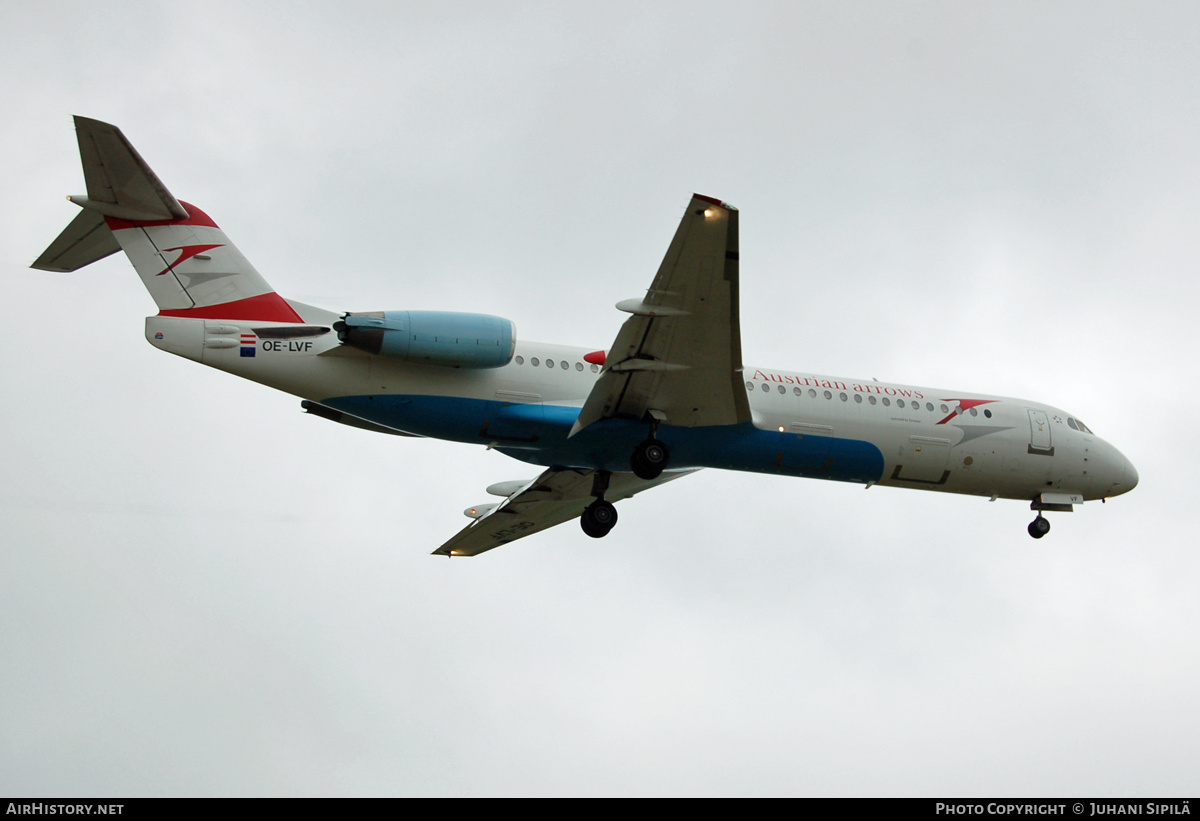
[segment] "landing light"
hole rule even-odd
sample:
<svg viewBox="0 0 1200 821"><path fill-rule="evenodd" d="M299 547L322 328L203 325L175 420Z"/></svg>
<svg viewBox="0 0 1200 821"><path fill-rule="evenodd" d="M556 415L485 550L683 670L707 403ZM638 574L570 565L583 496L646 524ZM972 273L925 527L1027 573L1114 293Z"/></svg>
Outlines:
<svg viewBox="0 0 1200 821"><path fill-rule="evenodd" d="M779 426L778 429L779 432L784 432L785 430L784 426Z"/></svg>
<svg viewBox="0 0 1200 821"><path fill-rule="evenodd" d="M704 210L703 215L707 218L712 216L714 212L713 213L713 209L709 208Z"/></svg>

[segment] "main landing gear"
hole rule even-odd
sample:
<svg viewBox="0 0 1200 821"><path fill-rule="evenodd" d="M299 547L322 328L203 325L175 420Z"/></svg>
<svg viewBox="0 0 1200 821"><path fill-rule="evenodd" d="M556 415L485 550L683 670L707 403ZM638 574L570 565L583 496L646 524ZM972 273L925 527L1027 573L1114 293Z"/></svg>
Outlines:
<svg viewBox="0 0 1200 821"><path fill-rule="evenodd" d="M611 477L610 471L597 471L594 475L592 494L595 500L586 507L580 517L581 529L591 538L601 538L607 535L617 523L618 516L614 505L604 499ZM631 470L640 479L648 481L658 478L668 466L670 458L668 447L656 437L658 420L651 417L649 437L635 447L630 459Z"/></svg>
<svg viewBox="0 0 1200 821"><path fill-rule="evenodd" d="M667 446L657 438L657 431L661 415L657 415L653 410L646 415L650 425L649 437L635 447L630 460L631 469L638 478L645 480L652 480L660 476L669 464L670 455Z"/></svg>
<svg viewBox="0 0 1200 821"><path fill-rule="evenodd" d="M580 519L581 527L588 536L594 538L602 538L608 534L615 525L618 519L617 511L613 504L602 499L597 499L585 509Z"/></svg>
<svg viewBox="0 0 1200 821"><path fill-rule="evenodd" d="M651 480L660 476L669 463L669 452L667 446L655 438L652 432L651 437L637 445L634 450L630 462L632 471L639 478L645 480Z"/></svg>
<svg viewBox="0 0 1200 821"><path fill-rule="evenodd" d="M614 505L604 499L604 495L608 488L611 473L607 471L597 471L594 476L592 495L597 498L583 512L580 519L581 527L585 534L593 538L601 538L607 535L616 524L618 519L617 511Z"/></svg>
<svg viewBox="0 0 1200 821"><path fill-rule="evenodd" d="M1028 532L1030 536L1036 539L1040 539L1046 535L1050 530L1050 522L1042 516L1040 511L1038 515L1028 526Z"/></svg>

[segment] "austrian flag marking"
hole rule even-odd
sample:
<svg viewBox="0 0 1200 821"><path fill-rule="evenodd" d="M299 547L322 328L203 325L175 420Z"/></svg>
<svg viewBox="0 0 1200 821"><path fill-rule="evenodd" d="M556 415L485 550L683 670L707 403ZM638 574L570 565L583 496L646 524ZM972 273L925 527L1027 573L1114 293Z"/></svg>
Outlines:
<svg viewBox="0 0 1200 821"><path fill-rule="evenodd" d="M257 339L255 333L243 333L241 336L241 344L240 353L241 357L255 357L256 351L256 345Z"/></svg>

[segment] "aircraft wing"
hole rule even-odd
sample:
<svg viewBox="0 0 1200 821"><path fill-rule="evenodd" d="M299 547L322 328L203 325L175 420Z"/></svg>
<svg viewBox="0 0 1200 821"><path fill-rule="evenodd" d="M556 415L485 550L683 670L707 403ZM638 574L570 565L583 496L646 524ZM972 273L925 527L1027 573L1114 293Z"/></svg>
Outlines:
<svg viewBox="0 0 1200 821"><path fill-rule="evenodd" d="M602 419L613 417L644 419L649 415L666 424L691 427L743 423L752 419L742 373L738 292L738 210L711 197L693 195L664 259L644 299L619 302L617 307L634 315L623 324L607 357L603 370L581 410L571 435Z"/></svg>
<svg viewBox="0 0 1200 821"><path fill-rule="evenodd" d="M579 517L587 506L594 501L592 492L595 470L562 469L551 468L516 490L502 502L476 519L435 551L435 555L472 556ZM695 470L667 472L652 480L643 480L628 472L612 473L605 497L610 502L628 498L644 490L677 479Z"/></svg>

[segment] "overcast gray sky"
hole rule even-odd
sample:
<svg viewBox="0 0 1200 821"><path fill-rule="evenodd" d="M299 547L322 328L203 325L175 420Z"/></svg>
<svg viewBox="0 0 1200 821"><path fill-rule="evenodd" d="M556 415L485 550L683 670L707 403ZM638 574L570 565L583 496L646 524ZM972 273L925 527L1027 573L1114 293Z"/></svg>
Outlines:
<svg viewBox="0 0 1200 821"><path fill-rule="evenodd" d="M713 3L58 3L0 5L0 172L6 201L0 228L4 464L0 482L0 795L516 794L1195 795L1200 734L1195 468L1200 175L1200 6L1184 3ZM494 481L531 477L532 467L464 445L376 436L302 415L298 400L155 351L142 339L142 318L155 308L122 255L67 276L27 269L76 211L63 197L84 190L71 114L117 123L176 196L205 208L283 295L338 310L439 309L486 311L514 319L522 338L607 348L624 318L612 304L644 293L693 190L740 207L743 350L746 363L1024 397L1069 409L1132 459L1142 478L1133 494L1056 517L1046 540L1029 539L1025 504L709 471L622 503L619 528L599 542L569 524L469 561L429 557Z"/></svg>

